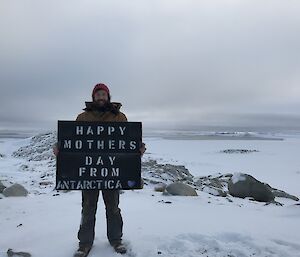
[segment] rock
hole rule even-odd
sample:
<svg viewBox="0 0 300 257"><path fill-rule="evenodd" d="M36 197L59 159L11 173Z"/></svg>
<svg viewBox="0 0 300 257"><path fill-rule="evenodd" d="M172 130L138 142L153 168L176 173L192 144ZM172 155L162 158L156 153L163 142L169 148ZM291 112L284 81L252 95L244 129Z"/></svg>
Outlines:
<svg viewBox="0 0 300 257"><path fill-rule="evenodd" d="M274 200L269 202L268 202L264 205L268 205L273 204L279 206L283 206L283 204Z"/></svg>
<svg viewBox="0 0 300 257"><path fill-rule="evenodd" d="M44 160L48 161L55 162L55 157L53 153L52 146L56 141L57 143L57 137L56 132L52 132L50 133L45 133L39 134L31 138L30 142L28 145L20 147L18 150L12 153L12 156L18 158L24 158L28 160L29 161L39 161Z"/></svg>
<svg viewBox="0 0 300 257"><path fill-rule="evenodd" d="M0 193L3 193L3 191L6 187L6 185L5 187L1 181L0 182Z"/></svg>
<svg viewBox="0 0 300 257"><path fill-rule="evenodd" d="M159 183L154 187L154 191L159 192L164 192L167 186L165 183Z"/></svg>
<svg viewBox="0 0 300 257"><path fill-rule="evenodd" d="M204 186L203 189L203 191L212 195L217 196L226 197L227 195L228 194L224 191L218 188L209 186Z"/></svg>
<svg viewBox="0 0 300 257"><path fill-rule="evenodd" d="M44 186L51 185L54 183L51 181L42 181L38 183L40 184L38 185Z"/></svg>
<svg viewBox="0 0 300 257"><path fill-rule="evenodd" d="M181 165L165 164L161 164L157 163L157 161L153 159L149 159L147 160L142 162L142 171L143 179L148 182L153 184L162 183L160 182L167 184L172 183L178 181L187 181L192 182L193 180L193 176L186 167Z"/></svg>
<svg viewBox="0 0 300 257"><path fill-rule="evenodd" d="M193 187L190 186L179 182L175 182L167 186L166 189L167 192L172 195L190 196L196 196L198 195L196 191Z"/></svg>
<svg viewBox="0 0 300 257"><path fill-rule="evenodd" d="M3 190L3 195L7 197L16 196L26 196L28 195L28 191L21 185L17 183L13 184L13 185L8 187Z"/></svg>
<svg viewBox="0 0 300 257"><path fill-rule="evenodd" d="M299 198L293 195L286 193L285 191L274 188L272 188L269 184L265 184L272 192L273 193L275 197L281 197L291 199L297 201L299 201Z"/></svg>
<svg viewBox="0 0 300 257"><path fill-rule="evenodd" d="M232 174L226 173L228 174L224 174L218 173L217 174L199 177L195 179L195 183L196 189L203 191L212 195L217 196L223 197L227 196L228 184L229 179L232 177Z"/></svg>
<svg viewBox="0 0 300 257"><path fill-rule="evenodd" d="M27 252L15 252L11 249L8 249L7 254L8 257L12 257L16 256L17 257L17 256L22 257L31 257L31 254Z"/></svg>
<svg viewBox="0 0 300 257"><path fill-rule="evenodd" d="M264 202L268 202L273 201L275 197L271 190L263 183L257 180L253 177L251 175L240 173L235 173L231 178L228 183L228 189L230 194L235 197L245 198L246 197L252 197L257 201Z"/></svg>
<svg viewBox="0 0 300 257"><path fill-rule="evenodd" d="M5 156L5 155L0 153L0 158L4 158Z"/></svg>
<svg viewBox="0 0 300 257"><path fill-rule="evenodd" d="M245 153L259 152L258 150L254 150L242 149L228 149L220 151L222 153L227 153L231 154L236 153L247 154Z"/></svg>
<svg viewBox="0 0 300 257"><path fill-rule="evenodd" d="M158 202L162 203L171 204L173 202L169 201L159 200Z"/></svg>

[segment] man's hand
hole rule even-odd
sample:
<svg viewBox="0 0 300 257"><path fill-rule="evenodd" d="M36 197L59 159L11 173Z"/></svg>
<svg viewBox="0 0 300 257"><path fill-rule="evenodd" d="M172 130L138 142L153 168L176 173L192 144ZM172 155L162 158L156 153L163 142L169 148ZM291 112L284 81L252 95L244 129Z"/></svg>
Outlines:
<svg viewBox="0 0 300 257"><path fill-rule="evenodd" d="M144 146L146 146L145 143L141 142L140 153L141 153L141 157L142 157L147 148Z"/></svg>
<svg viewBox="0 0 300 257"><path fill-rule="evenodd" d="M58 144L56 142L52 147L54 155L57 156L59 152Z"/></svg>

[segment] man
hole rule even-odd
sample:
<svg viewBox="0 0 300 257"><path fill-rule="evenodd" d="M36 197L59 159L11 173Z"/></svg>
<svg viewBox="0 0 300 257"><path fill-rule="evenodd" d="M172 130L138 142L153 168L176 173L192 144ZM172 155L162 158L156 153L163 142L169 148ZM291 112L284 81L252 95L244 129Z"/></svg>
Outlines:
<svg viewBox="0 0 300 257"><path fill-rule="evenodd" d="M104 84L97 84L92 91L92 102L86 102L86 107L83 112L77 116L76 121L90 121L113 122L127 122L127 117L120 111L121 103L111 102L111 98L109 88ZM82 203L81 220L79 230L77 236L79 240L79 249L75 252L74 257L84 257L88 255L92 247L95 235L95 226L97 205L99 194L99 190L82 190ZM118 207L120 191L118 190L102 190L102 196L105 204L107 225L107 237L109 242L116 252L123 254L128 250L122 242L123 231L123 222L120 208ZM141 156L143 155L146 149L144 143L142 143L140 148ZM58 153L58 148L54 146L53 150L56 156Z"/></svg>

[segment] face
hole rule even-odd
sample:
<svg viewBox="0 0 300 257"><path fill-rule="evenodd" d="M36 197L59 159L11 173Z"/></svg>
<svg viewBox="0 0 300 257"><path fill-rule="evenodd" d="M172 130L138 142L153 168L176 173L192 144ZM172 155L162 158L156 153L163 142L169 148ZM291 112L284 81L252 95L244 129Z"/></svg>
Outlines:
<svg viewBox="0 0 300 257"><path fill-rule="evenodd" d="M107 92L104 90L98 90L94 95L94 101L98 103L98 104L102 106L109 100Z"/></svg>

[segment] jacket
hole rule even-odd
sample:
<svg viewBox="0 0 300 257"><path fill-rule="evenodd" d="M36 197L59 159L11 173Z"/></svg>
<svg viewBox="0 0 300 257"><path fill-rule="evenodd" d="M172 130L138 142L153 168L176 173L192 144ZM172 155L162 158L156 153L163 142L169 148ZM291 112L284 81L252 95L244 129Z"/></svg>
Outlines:
<svg viewBox="0 0 300 257"><path fill-rule="evenodd" d="M127 117L124 113L120 111L122 104L117 102L111 102L109 106L105 108L98 107L96 103L92 102L85 102L86 106L86 108L82 109L85 111L77 115L76 121L93 121L114 122L125 122L127 121Z"/></svg>

